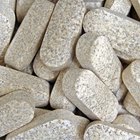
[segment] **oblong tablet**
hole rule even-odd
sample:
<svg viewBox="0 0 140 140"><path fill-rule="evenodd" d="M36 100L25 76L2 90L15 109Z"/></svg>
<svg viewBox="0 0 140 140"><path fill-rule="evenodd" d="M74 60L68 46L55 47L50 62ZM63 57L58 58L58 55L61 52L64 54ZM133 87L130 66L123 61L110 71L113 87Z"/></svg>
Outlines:
<svg viewBox="0 0 140 140"><path fill-rule="evenodd" d="M140 106L140 60L136 60L134 61L123 71L122 76L123 81L127 88L130 93L138 105Z"/></svg>
<svg viewBox="0 0 140 140"><path fill-rule="evenodd" d="M0 137L1 137L19 128L28 123L33 119L34 115L35 103L33 99L29 93L25 91L21 90L17 90L17 91L12 92L7 95L0 98Z"/></svg>
<svg viewBox="0 0 140 140"><path fill-rule="evenodd" d="M24 73L8 68L1 66L0 67L0 96L4 95L11 92L19 89L28 91L31 94L35 101L36 106L46 106L48 104L49 96L49 83L46 81L37 77Z"/></svg>
<svg viewBox="0 0 140 140"><path fill-rule="evenodd" d="M106 0L104 7L109 8L109 9L122 14L127 16L130 11L132 5L130 1L131 0Z"/></svg>
<svg viewBox="0 0 140 140"><path fill-rule="evenodd" d="M52 108L59 109L65 109L70 111L74 111L76 107L67 99L62 89L62 80L66 72L66 69L65 71L61 71L60 74L59 74L57 79L52 90L50 98L50 104Z"/></svg>
<svg viewBox="0 0 140 140"><path fill-rule="evenodd" d="M82 140L85 128L89 122L87 119L79 116L77 116L70 112L65 110L54 110L56 111L52 111L40 116L35 118L32 122L25 126L9 134L6 138L6 140L17 140L21 139L32 140L32 139L39 140Z"/></svg>
<svg viewBox="0 0 140 140"><path fill-rule="evenodd" d="M42 45L40 51L40 58L45 65L50 69L53 70L58 71L67 67L72 61L72 59L74 51L75 44L81 32L82 28L82 22L84 17L85 11L85 5L83 1L84 0L72 0L70 1L66 0L59 0L56 5L53 13L48 26Z"/></svg>
<svg viewBox="0 0 140 140"><path fill-rule="evenodd" d="M2 63L4 59L5 54L9 44L14 30L15 24L15 16L14 11L10 8L3 5L0 5L0 63Z"/></svg>
<svg viewBox="0 0 140 140"><path fill-rule="evenodd" d="M118 91L122 82L121 77L122 66L120 61L116 55L112 47L111 46L109 39L104 36L100 36L96 35L96 33L89 32L80 37L80 38L78 41L76 48L76 56L79 62L83 68L88 69L95 73L109 88L114 93Z"/></svg>
<svg viewBox="0 0 140 140"><path fill-rule="evenodd" d="M11 43L6 53L5 58L5 63L11 67L15 68L13 69L21 70L25 69L32 61L37 52L39 48L45 31L50 18L53 11L54 6L55 5L47 0L36 0L28 11L27 15L26 16L22 22Z"/></svg>
<svg viewBox="0 0 140 140"><path fill-rule="evenodd" d="M100 120L112 122L116 117L118 112L118 102L115 96L103 82L92 72L88 70L82 69L77 69L79 68L75 69L72 69L68 70L64 76L62 83L62 87L65 95L75 106L91 119L100 119Z"/></svg>
<svg viewBox="0 0 140 140"><path fill-rule="evenodd" d="M65 95L62 88L62 81L65 74L68 70L72 68L76 68L80 67L80 66L76 58L75 57L69 68L64 70L60 72L55 83L50 96L50 104L52 108L59 109L65 109L70 111L74 111L76 107L74 107L76 106L72 104Z"/></svg>
<svg viewBox="0 0 140 140"><path fill-rule="evenodd" d="M85 32L89 32L89 31L97 33L99 35L104 35L108 37L110 39L112 46L119 57L128 62L131 62L136 59L140 59L140 33L139 35L140 29L140 23L134 20L122 15L123 14L118 14L106 8L99 8L88 12L85 16L83 23L83 25Z"/></svg>
<svg viewBox="0 0 140 140"><path fill-rule="evenodd" d="M117 125L107 123L105 122L93 122L91 123L90 123L86 129L84 136L84 140L95 140L93 139L100 140L132 140L130 139L135 140L140 140L140 136L139 134L127 129L124 129L120 127L115 126Z"/></svg>

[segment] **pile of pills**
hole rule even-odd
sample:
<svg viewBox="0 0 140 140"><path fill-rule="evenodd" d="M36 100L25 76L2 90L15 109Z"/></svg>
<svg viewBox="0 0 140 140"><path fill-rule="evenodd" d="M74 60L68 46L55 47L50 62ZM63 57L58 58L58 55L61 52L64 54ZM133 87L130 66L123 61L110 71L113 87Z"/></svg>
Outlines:
<svg viewBox="0 0 140 140"><path fill-rule="evenodd" d="M0 0L0 140L140 140L140 21L140 0Z"/></svg>

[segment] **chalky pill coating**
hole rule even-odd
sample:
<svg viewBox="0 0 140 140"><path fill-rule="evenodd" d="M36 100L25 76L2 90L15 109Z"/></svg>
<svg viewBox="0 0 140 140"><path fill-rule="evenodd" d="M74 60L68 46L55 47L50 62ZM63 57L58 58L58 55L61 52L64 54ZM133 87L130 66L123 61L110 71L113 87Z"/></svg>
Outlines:
<svg viewBox="0 0 140 140"><path fill-rule="evenodd" d="M123 81L127 88L130 93L138 105L140 106L140 60L136 60L134 61L123 71L122 76Z"/></svg>
<svg viewBox="0 0 140 140"><path fill-rule="evenodd" d="M59 73L58 71L52 71L45 65L43 63L40 58L39 54L39 52L35 58L34 62L33 63L33 67L35 74L39 77L48 81L54 81L57 77Z"/></svg>
<svg viewBox="0 0 140 140"><path fill-rule="evenodd" d="M88 31L94 32L99 35L103 35L109 38L112 46L119 57L127 62L131 62L136 59L140 59L140 33L139 35L140 29L140 23L128 17L124 16L123 15L112 11L106 8L99 8L88 12L85 16L83 23L83 25L85 32L90 32Z"/></svg>
<svg viewBox="0 0 140 140"><path fill-rule="evenodd" d="M132 5L130 1L131 0L106 0L104 7L109 8L109 9L122 14L127 16L130 11Z"/></svg>
<svg viewBox="0 0 140 140"><path fill-rule="evenodd" d="M54 5L54 4L46 0L36 0L31 7L28 12L21 24L9 47L6 53L5 58L5 63L10 66L14 68L14 69L21 70L25 69L32 61L37 52L39 48L45 31L50 18L53 11Z"/></svg>
<svg viewBox="0 0 140 140"><path fill-rule="evenodd" d="M80 38L78 41L76 48L76 56L79 62L83 68L88 69L95 73L109 88L113 93L117 92L120 87L122 82L121 80L121 76L122 66L120 61L116 55L110 43L109 39L104 36L96 36L95 33L89 32L80 37Z"/></svg>
<svg viewBox="0 0 140 140"><path fill-rule="evenodd" d="M33 99L32 98L30 94L25 91L19 90L12 92L7 95L0 98L0 137L1 137L23 126L28 123L33 119L34 115L35 104Z"/></svg>
<svg viewBox="0 0 140 140"><path fill-rule="evenodd" d="M25 139L32 140L30 139L45 140L81 140L83 137L84 131L87 124L88 126L89 121L86 119L82 117L78 116L76 116L72 113L68 111L64 110L55 110L35 118L31 123L13 132L6 137L6 140L16 140Z"/></svg>
<svg viewBox="0 0 140 140"><path fill-rule="evenodd" d="M112 122L115 124L122 127L133 130L133 131L140 132L140 122L133 116L129 114L125 114L117 116L117 118Z"/></svg>
<svg viewBox="0 0 140 140"><path fill-rule="evenodd" d="M14 30L15 24L15 15L13 10L12 9L1 4L0 7L0 63L2 63L4 58L4 56L6 52L12 36Z"/></svg>
<svg viewBox="0 0 140 140"><path fill-rule="evenodd" d="M46 106L48 104L50 88L49 90L49 83L46 81L37 77L24 73L8 68L1 66L0 67L0 96L4 95L11 92L19 89L28 91L31 94L35 101L36 106Z"/></svg>
<svg viewBox="0 0 140 140"><path fill-rule="evenodd" d="M130 0L134 8L137 13L137 14L139 17L140 19L140 0Z"/></svg>
<svg viewBox="0 0 140 140"><path fill-rule="evenodd" d="M131 140L129 139L136 140L140 140L140 136L139 134L127 129L124 129L113 124L109 124L105 122L93 122L91 123L90 123L86 129L84 136L84 140L95 140L93 139L100 140Z"/></svg>
<svg viewBox="0 0 140 140"><path fill-rule="evenodd" d="M45 65L50 69L56 71L62 70L63 69L69 66L72 61L74 50L74 48L79 36L80 36L82 28L82 23L86 9L83 0L70 0L72 1L64 0L59 0L56 5L50 21L41 47L40 52L40 58Z"/></svg>
<svg viewBox="0 0 140 140"><path fill-rule="evenodd" d="M105 121L112 122L116 117L118 113L118 102L115 96L103 82L92 72L88 70L84 69L80 69L76 68L78 69L72 69L68 70L64 76L62 83L62 87L65 95L72 103L88 117L93 120L95 119L99 119L103 121Z"/></svg>
<svg viewBox="0 0 140 140"><path fill-rule="evenodd" d="M50 104L52 108L59 109L65 109L70 111L74 111L76 107L67 99L63 91L62 86L62 81L65 74L69 69L74 68L79 68L80 66L80 65L77 60L76 57L75 57L69 67L69 68L66 69L60 72L55 83L50 96Z"/></svg>
<svg viewBox="0 0 140 140"><path fill-rule="evenodd" d="M140 107L136 102L135 100L129 92L128 92L124 100L123 104L127 111L132 114L136 116L139 116L140 118Z"/></svg>

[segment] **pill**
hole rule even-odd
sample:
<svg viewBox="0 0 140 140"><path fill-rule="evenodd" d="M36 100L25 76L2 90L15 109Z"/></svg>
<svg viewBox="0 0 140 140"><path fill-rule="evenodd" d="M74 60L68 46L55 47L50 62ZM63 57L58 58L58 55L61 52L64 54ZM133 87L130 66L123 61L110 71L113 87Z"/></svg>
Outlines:
<svg viewBox="0 0 140 140"><path fill-rule="evenodd" d="M37 77L24 73L8 68L1 66L0 67L0 96L4 95L15 90L17 90L19 89L28 91L34 98L37 107L38 106L46 106L48 104L49 96L49 83L46 81Z"/></svg>
<svg viewBox="0 0 140 140"><path fill-rule="evenodd" d="M139 95L140 87L140 81L139 83L140 79L140 60L136 60L130 64L123 72L122 75L123 81L127 88L130 93L139 106L140 106L140 93Z"/></svg>
<svg viewBox="0 0 140 140"><path fill-rule="evenodd" d="M136 102L130 93L128 92L125 98L123 103L125 108L126 108L127 111L136 116L140 116L140 107Z"/></svg>
<svg viewBox="0 0 140 140"><path fill-rule="evenodd" d="M104 0L84 0L87 10L91 10L95 8L102 7L104 2Z"/></svg>
<svg viewBox="0 0 140 140"><path fill-rule="evenodd" d="M137 132L140 132L140 122L133 116L129 114L125 114L117 116L117 118L112 122L115 124L119 126L126 127L124 128L130 129Z"/></svg>
<svg viewBox="0 0 140 140"><path fill-rule="evenodd" d="M127 16L130 11L132 5L130 1L131 0L106 0L104 7L109 8L109 9L122 14Z"/></svg>
<svg viewBox="0 0 140 140"><path fill-rule="evenodd" d="M84 69L76 68L78 69L69 69L64 76L62 82L62 88L66 97L80 110L89 118L93 120L96 119L100 119L100 120L112 122L116 117L118 112L118 102L115 96L103 82L92 72L88 70Z"/></svg>
<svg viewBox="0 0 140 140"><path fill-rule="evenodd" d="M33 63L33 67L35 74L39 77L48 81L54 81L57 77L59 73L58 71L52 71L49 69L48 68L45 64L44 66L44 64L40 59L39 52L35 58L35 59Z"/></svg>
<svg viewBox="0 0 140 140"><path fill-rule="evenodd" d="M140 0L130 0L136 12L140 19Z"/></svg>
<svg viewBox="0 0 140 140"><path fill-rule="evenodd" d="M125 83L122 83L119 89L115 94L115 95L118 100L119 101L121 102L121 100L122 102L125 97L127 93L127 89L125 85L123 84Z"/></svg>
<svg viewBox="0 0 140 140"><path fill-rule="evenodd" d="M88 12L85 16L83 23L83 25L85 32L89 32L90 31L94 32L99 35L103 35L108 37L110 39L112 47L113 47L116 53L119 57L127 62L127 63L132 61L136 59L140 59L140 34L139 36L140 23L128 17L121 15L123 14L118 14L106 8L99 8Z"/></svg>
<svg viewBox="0 0 140 140"><path fill-rule="evenodd" d="M78 38L80 35L82 28L82 22L84 17L85 11L85 5L83 1L84 0L70 0L72 1L64 0L59 0L56 5L50 21L40 50L40 58L45 65L50 69L56 71L62 70L63 69L69 66L72 61L74 50L74 48Z"/></svg>
<svg viewBox="0 0 140 140"><path fill-rule="evenodd" d="M111 124L104 122L98 122L100 121L96 122L97 121L90 123L86 129L85 133L84 134L84 140L95 140L93 139L100 140L131 140L129 139L136 140L140 140L140 135L137 133L131 130L120 128L122 127L118 127L113 124Z"/></svg>
<svg viewBox="0 0 140 140"><path fill-rule="evenodd" d="M63 91L62 86L62 81L65 74L70 68L76 68L80 67L80 66L76 58L75 57L69 68L60 72L56 81L52 90L50 98L50 104L52 108L59 109L65 109L70 111L74 111L76 107L67 99Z"/></svg>
<svg viewBox="0 0 140 140"><path fill-rule="evenodd" d="M96 36L95 33L94 33L89 32L80 37L80 38L78 41L76 48L76 56L78 60L82 67L90 70L94 72L109 88L113 92L117 92L120 87L122 81L121 80L121 74L122 66L120 61L116 55L112 47L111 46L109 39L104 36Z"/></svg>
<svg viewBox="0 0 140 140"><path fill-rule="evenodd" d="M76 107L68 100L64 94L64 93L62 89L62 80L64 76L65 72L66 74L66 69L65 71L61 71L55 83L51 93L50 100L50 104L52 108L59 109L65 109L70 111L74 111Z"/></svg>
<svg viewBox="0 0 140 140"><path fill-rule="evenodd" d="M32 61L40 46L45 30L48 23L54 7L54 4L46 0L36 0L33 4L29 10L27 14L15 35L6 53L5 58L5 63L10 66L14 68L14 69L21 70L25 69Z"/></svg>
<svg viewBox="0 0 140 140"><path fill-rule="evenodd" d="M36 118L29 124L9 134L6 138L6 140L14 140L25 139L29 140L33 139L42 140L53 140L51 139L58 140L81 140L83 137L84 130L86 126L89 122L88 120L82 117L74 115L74 114L68 111L64 110L55 110L40 116Z"/></svg>
<svg viewBox="0 0 140 140"><path fill-rule="evenodd" d="M5 53L7 49L9 44L14 30L15 22L15 15L12 9L5 6L1 4L0 7L0 63L3 63Z"/></svg>
<svg viewBox="0 0 140 140"><path fill-rule="evenodd" d="M14 91L6 95L7 96L0 97L0 137L5 135L19 128L28 123L33 119L34 115L35 104L33 99L30 95L30 94L25 91L21 90L16 90L18 91Z"/></svg>

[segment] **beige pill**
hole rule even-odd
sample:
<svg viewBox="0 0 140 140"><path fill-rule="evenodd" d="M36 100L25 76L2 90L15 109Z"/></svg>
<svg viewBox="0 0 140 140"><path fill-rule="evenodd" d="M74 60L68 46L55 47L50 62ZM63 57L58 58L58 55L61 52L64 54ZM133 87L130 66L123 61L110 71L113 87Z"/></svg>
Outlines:
<svg viewBox="0 0 140 140"><path fill-rule="evenodd" d="M83 25L85 32L89 32L90 31L94 32L99 35L104 35L108 37L110 39L112 47L113 47L117 55L122 59L128 62L132 61L136 59L140 59L140 36L139 32L140 28L140 23L134 20L122 15L112 11L106 8L99 8L88 12L85 16L83 23Z"/></svg>
<svg viewBox="0 0 140 140"><path fill-rule="evenodd" d="M95 8L102 7L104 2L104 0L84 0L87 10L91 10Z"/></svg>
<svg viewBox="0 0 140 140"><path fill-rule="evenodd" d="M0 67L0 96L6 94L15 90L21 89L30 92L30 94L34 97L36 106L46 106L48 104L49 96L49 83L46 81L37 77L24 73L8 68L1 66Z"/></svg>
<svg viewBox="0 0 140 140"><path fill-rule="evenodd" d="M120 128L122 127L117 127L116 125L107 123L105 122L101 122L97 121L99 122L94 122L90 123L86 129L84 136L84 140L95 140L93 139L98 140L131 140L129 139L136 140L140 140L140 134L137 133L131 130Z"/></svg>
<svg viewBox="0 0 140 140"><path fill-rule="evenodd" d="M4 58L4 56L9 44L14 30L15 22L15 15L12 9L1 4L0 7L0 63L2 63Z"/></svg>
<svg viewBox="0 0 140 140"><path fill-rule="evenodd" d="M140 106L140 93L139 95L140 91L140 60L136 60L130 64L123 72L122 75L123 81L127 88L130 93L139 106Z"/></svg>
<svg viewBox="0 0 140 140"><path fill-rule="evenodd" d="M40 46L45 30L48 23L54 7L54 4L46 0L36 0L33 4L29 10L27 14L19 28L10 45L6 53L5 58L5 63L10 66L14 68L14 69L21 70L25 69L32 61Z"/></svg>
<svg viewBox="0 0 140 140"><path fill-rule="evenodd" d="M120 87L122 81L121 80L121 71L122 67L121 63L115 53L109 41L109 39L104 36L96 36L95 33L93 33L89 32L89 33L84 34L78 41L76 48L76 56L82 67L90 70L94 72L109 88L113 92L117 92Z"/></svg>
<svg viewBox="0 0 140 140"><path fill-rule="evenodd" d="M14 140L25 139L30 140L34 139L39 140L82 140L83 138L84 130L86 126L89 122L88 120L82 117L74 115L74 114L68 111L64 110L55 110L40 116L36 118L29 124L13 132L6 137L6 140Z"/></svg>
<svg viewBox="0 0 140 140"><path fill-rule="evenodd" d="M134 8L137 13L137 14L139 17L140 19L140 0L130 0Z"/></svg>
<svg viewBox="0 0 140 140"><path fill-rule="evenodd" d="M126 108L127 111L136 116L140 116L140 107L136 102L130 93L128 92L125 98L123 103L125 108Z"/></svg>
<svg viewBox="0 0 140 140"><path fill-rule="evenodd" d="M100 120L112 122L116 117L118 112L118 102L115 96L103 82L92 72L88 70L82 69L77 69L72 69L68 70L64 76L62 83L62 87L65 95L73 104L87 116L91 119L93 120L96 119L100 119Z"/></svg>
<svg viewBox="0 0 140 140"><path fill-rule="evenodd" d="M80 34L82 29L82 22L84 17L85 9L85 5L83 1L84 0L70 0L72 1L64 0L59 0L56 5L50 21L40 50L40 58L42 61L49 69L57 71L61 70L69 66L72 61L74 50L75 45Z"/></svg>
<svg viewBox="0 0 140 140"><path fill-rule="evenodd" d="M130 1L131 0L106 0L104 7L109 8L109 9L122 14L127 16L130 11L132 5Z"/></svg>
<svg viewBox="0 0 140 140"><path fill-rule="evenodd" d="M74 111L76 107L68 100L64 94L64 93L62 89L62 80L64 76L65 72L66 74L66 69L65 71L61 71L55 83L51 93L50 100L50 104L52 108L59 109L65 109L70 111Z"/></svg>
<svg viewBox="0 0 140 140"><path fill-rule="evenodd" d="M115 124L119 126L126 127L124 128L130 129L137 132L140 132L140 122L133 116L129 114L122 114L124 115L120 115L112 122Z"/></svg>
<svg viewBox="0 0 140 140"><path fill-rule="evenodd" d="M125 83L122 83L119 89L115 94L116 98L119 100L117 101L123 101L123 100L125 97L127 93L127 89L125 85L123 84Z"/></svg>
<svg viewBox="0 0 140 140"><path fill-rule="evenodd" d="M0 137L1 137L19 128L28 123L33 119L34 115L34 111L35 105L34 101L30 95L26 91L18 90L20 91L15 91L7 95L0 98Z"/></svg>
<svg viewBox="0 0 140 140"><path fill-rule="evenodd" d="M65 109L70 111L74 111L76 107L67 99L63 91L62 86L62 81L65 74L68 70L72 68L76 68L80 67L80 65L75 57L72 62L73 63L71 63L69 68L60 72L56 81L52 90L50 98L50 104L52 108L59 109Z"/></svg>
<svg viewBox="0 0 140 140"><path fill-rule="evenodd" d="M33 63L33 67L35 74L39 77L48 81L54 81L57 77L59 73L58 71L51 71L50 68L49 70L47 66L43 64L43 63L40 59L39 52L35 58L34 62Z"/></svg>

